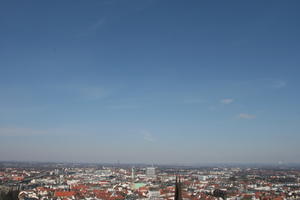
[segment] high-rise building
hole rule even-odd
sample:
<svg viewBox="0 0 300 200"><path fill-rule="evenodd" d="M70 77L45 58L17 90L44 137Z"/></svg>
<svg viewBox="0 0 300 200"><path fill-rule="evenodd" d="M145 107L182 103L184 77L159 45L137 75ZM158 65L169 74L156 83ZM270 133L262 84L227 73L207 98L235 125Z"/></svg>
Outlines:
<svg viewBox="0 0 300 200"><path fill-rule="evenodd" d="M153 166L151 167L147 167L146 170L146 174L148 178L155 178L156 176L155 172L155 168Z"/></svg>

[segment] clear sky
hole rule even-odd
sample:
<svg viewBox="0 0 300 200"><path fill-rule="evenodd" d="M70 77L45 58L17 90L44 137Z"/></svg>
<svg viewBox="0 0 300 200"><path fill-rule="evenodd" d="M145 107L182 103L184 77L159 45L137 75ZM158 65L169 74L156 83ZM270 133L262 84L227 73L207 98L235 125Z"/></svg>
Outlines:
<svg viewBox="0 0 300 200"><path fill-rule="evenodd" d="M0 0L0 160L62 161L128 163L132 162L181 164L228 163L277 163L300 162L300 78L300 0L280 1L204 1L116 0L72 0L26 1Z"/></svg>

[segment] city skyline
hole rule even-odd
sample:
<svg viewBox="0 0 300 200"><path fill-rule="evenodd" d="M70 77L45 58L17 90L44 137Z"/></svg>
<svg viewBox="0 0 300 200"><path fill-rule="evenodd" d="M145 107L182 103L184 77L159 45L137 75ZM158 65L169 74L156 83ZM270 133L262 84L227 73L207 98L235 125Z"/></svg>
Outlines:
<svg viewBox="0 0 300 200"><path fill-rule="evenodd" d="M78 162L129 163L188 164L227 163L300 163L300 148L298 144L300 137L299 75L300 69L300 22L300 1L228 1L224 2L194 1L114 1L19 1L0 1L0 160Z"/></svg>

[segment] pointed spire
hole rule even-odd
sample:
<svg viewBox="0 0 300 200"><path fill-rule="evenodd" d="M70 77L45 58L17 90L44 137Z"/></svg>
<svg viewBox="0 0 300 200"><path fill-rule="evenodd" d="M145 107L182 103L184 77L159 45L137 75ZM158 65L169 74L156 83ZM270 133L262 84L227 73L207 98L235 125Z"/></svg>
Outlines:
<svg viewBox="0 0 300 200"><path fill-rule="evenodd" d="M182 200L181 187L181 182L180 177L179 179L177 175L176 177L175 188L175 193L174 200Z"/></svg>

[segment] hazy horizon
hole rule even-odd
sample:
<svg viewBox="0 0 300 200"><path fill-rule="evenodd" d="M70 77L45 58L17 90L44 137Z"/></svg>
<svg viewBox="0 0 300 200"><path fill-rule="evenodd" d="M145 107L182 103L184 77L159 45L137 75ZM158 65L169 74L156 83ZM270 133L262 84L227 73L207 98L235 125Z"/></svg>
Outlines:
<svg viewBox="0 0 300 200"><path fill-rule="evenodd" d="M133 167L185 167L222 167L243 167L249 168L254 167L277 167L281 168L290 167L296 167L296 168L300 167L300 163L295 163L289 162L291 163L276 162L278 163L270 162L263 162L257 163L253 162L249 163L227 162L220 163L216 162L210 163L211 162L201 163L163 163L141 162L122 162L118 161L114 162L92 162L70 161L48 161L20 160L0 160L0 164L5 164L3 165L9 166L15 164L19 164L20 166L27 165L37 165L46 166L43 164L47 164L47 166L56 165L81 165L92 166L96 165L101 166L109 166L122 167L126 166Z"/></svg>
<svg viewBox="0 0 300 200"><path fill-rule="evenodd" d="M2 0L0 7L0 160L33 161L128 163L158 163L162 164L215 163L300 163L300 107L299 101L300 81L299 77L300 67L300 2L295 0L287 1L180 1L138 0L120 1L114 0L92 1L40 1L34 0L26 1Z"/></svg>

